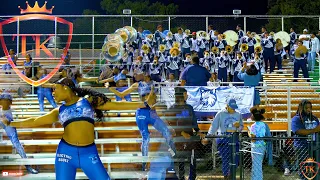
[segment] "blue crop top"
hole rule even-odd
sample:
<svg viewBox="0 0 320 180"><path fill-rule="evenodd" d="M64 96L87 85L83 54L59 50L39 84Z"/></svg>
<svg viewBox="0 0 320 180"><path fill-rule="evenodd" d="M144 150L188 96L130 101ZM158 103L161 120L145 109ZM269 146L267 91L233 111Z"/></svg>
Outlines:
<svg viewBox="0 0 320 180"><path fill-rule="evenodd" d="M68 106L64 105L60 106L59 111L59 120L61 124L65 127L69 124L75 121L86 121L91 123L94 124L94 110L91 105L87 99L83 98L83 99L74 104Z"/></svg>
<svg viewBox="0 0 320 180"><path fill-rule="evenodd" d="M125 75L121 73L120 73L114 76L114 82L116 83L120 80L125 80L127 78L126 75Z"/></svg>
<svg viewBox="0 0 320 180"><path fill-rule="evenodd" d="M151 88L153 85L153 83L151 82L147 83L142 81L140 81L138 87L138 92L140 96L143 96L149 94L151 92Z"/></svg>

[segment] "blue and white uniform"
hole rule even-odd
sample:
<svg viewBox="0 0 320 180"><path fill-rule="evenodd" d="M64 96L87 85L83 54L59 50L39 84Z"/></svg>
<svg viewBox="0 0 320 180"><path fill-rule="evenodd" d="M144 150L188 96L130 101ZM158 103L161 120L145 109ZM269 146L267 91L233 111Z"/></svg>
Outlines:
<svg viewBox="0 0 320 180"><path fill-rule="evenodd" d="M85 146L78 146L72 145L68 143L63 139L61 139L56 152L55 164L56 178L58 180L67 180L75 178L77 169L80 167L89 179L109 180L110 178L99 157L97 149L95 143ZM86 121L94 125L94 110L91 105L87 99L84 98L74 104L68 106L64 105L60 106L59 111L59 121L65 129L70 123L77 121Z"/></svg>
<svg viewBox="0 0 320 180"><path fill-rule="evenodd" d="M116 83L120 81L121 80L126 80L127 78L125 74L120 73L116 75L113 78L114 82ZM129 88L126 86L122 86L124 87L117 87L116 90L120 92L122 92L126 90L127 89ZM129 94L125 96L124 95L124 99L127 101L132 101L131 99L131 95ZM116 101L121 101L122 99L121 97L117 96L116 97Z"/></svg>
<svg viewBox="0 0 320 180"><path fill-rule="evenodd" d="M44 112L44 97L46 97L49 102L53 107L54 108L58 107L57 106L57 104L56 104L54 99L52 95L52 89L50 88L45 88L41 86L37 87L37 92L38 100L41 113L42 112ZM46 75L42 75L40 79L44 78L45 76L46 78Z"/></svg>

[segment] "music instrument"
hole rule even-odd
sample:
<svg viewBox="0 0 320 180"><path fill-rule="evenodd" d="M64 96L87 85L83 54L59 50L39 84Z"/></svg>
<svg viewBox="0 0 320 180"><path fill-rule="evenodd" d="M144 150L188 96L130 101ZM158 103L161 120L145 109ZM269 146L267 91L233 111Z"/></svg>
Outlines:
<svg viewBox="0 0 320 180"><path fill-rule="evenodd" d="M261 46L261 37L254 32L253 31L254 35L253 37L256 39L256 45L255 43L254 48Z"/></svg>
<svg viewBox="0 0 320 180"><path fill-rule="evenodd" d="M151 40L153 40L154 36L153 34L148 34L146 37Z"/></svg>
<svg viewBox="0 0 320 180"><path fill-rule="evenodd" d="M275 35L274 33L274 38L276 39L280 39L283 46L283 47L287 47L289 45L290 41L290 36L287 32L283 31L281 31L277 32Z"/></svg>
<svg viewBox="0 0 320 180"><path fill-rule="evenodd" d="M175 50L177 54L175 55L179 55L180 52L178 48L176 47L172 47L169 52L170 55L173 55L174 53Z"/></svg>
<svg viewBox="0 0 320 180"><path fill-rule="evenodd" d="M225 35L225 39L228 45L230 45L232 47L236 45L238 40L238 35L235 31L231 30L228 30L223 33Z"/></svg>
<svg viewBox="0 0 320 180"><path fill-rule="evenodd" d="M119 36L121 37L123 42L126 43L130 40L129 39L130 34L128 30L124 28L119 28L121 29L117 29L115 32L115 34L121 35Z"/></svg>
<svg viewBox="0 0 320 180"><path fill-rule="evenodd" d="M169 38L173 38L173 34L170 30L167 34L167 35Z"/></svg>
<svg viewBox="0 0 320 180"><path fill-rule="evenodd" d="M174 42L173 43L172 47L179 48L180 47L180 43L176 41Z"/></svg>
<svg viewBox="0 0 320 180"><path fill-rule="evenodd" d="M274 32L270 32L269 35L274 38L275 33Z"/></svg>
<svg viewBox="0 0 320 180"><path fill-rule="evenodd" d="M117 34L110 34L106 37L107 41L104 44L102 48L102 53L105 59L111 62L119 61L123 56L124 54L123 42L121 37Z"/></svg>
<svg viewBox="0 0 320 180"><path fill-rule="evenodd" d="M211 49L211 52L214 54L218 54L219 52L219 48L215 46L214 45Z"/></svg>
<svg viewBox="0 0 320 180"><path fill-rule="evenodd" d="M246 52L248 49L248 44L244 44L246 43L240 45L242 46L240 48L242 52Z"/></svg>
<svg viewBox="0 0 320 180"><path fill-rule="evenodd" d="M225 34L221 34L221 38L224 39L226 38L226 35Z"/></svg>
<svg viewBox="0 0 320 180"><path fill-rule="evenodd" d="M294 53L295 57L300 58L301 56L301 54L305 54L309 51L308 50L305 46L302 45L300 46L296 49Z"/></svg>
<svg viewBox="0 0 320 180"><path fill-rule="evenodd" d="M144 53L148 53L149 52L149 48L147 44L143 44L141 48L141 49Z"/></svg>
<svg viewBox="0 0 320 180"><path fill-rule="evenodd" d="M261 53L262 51L262 47L260 46L256 46L258 47L255 47L254 51L258 53Z"/></svg>
<svg viewBox="0 0 320 180"><path fill-rule="evenodd" d="M231 54L233 52L233 48L229 45L228 44L225 48L225 51L229 54Z"/></svg>
<svg viewBox="0 0 320 180"><path fill-rule="evenodd" d="M186 28L185 33L188 37L191 33L192 32L188 29L187 30Z"/></svg>
<svg viewBox="0 0 320 180"><path fill-rule="evenodd" d="M209 40L210 38L206 32L204 31L197 31L196 34L196 38L205 38L203 39Z"/></svg>
<svg viewBox="0 0 320 180"><path fill-rule="evenodd" d="M163 33L166 37L170 31L168 30L164 30Z"/></svg>
<svg viewBox="0 0 320 180"><path fill-rule="evenodd" d="M160 44L158 50L159 48L159 50L162 54L166 49L166 45L162 44Z"/></svg>
<svg viewBox="0 0 320 180"><path fill-rule="evenodd" d="M129 42L134 42L137 38L137 30L131 26L125 26L123 27L129 31Z"/></svg>

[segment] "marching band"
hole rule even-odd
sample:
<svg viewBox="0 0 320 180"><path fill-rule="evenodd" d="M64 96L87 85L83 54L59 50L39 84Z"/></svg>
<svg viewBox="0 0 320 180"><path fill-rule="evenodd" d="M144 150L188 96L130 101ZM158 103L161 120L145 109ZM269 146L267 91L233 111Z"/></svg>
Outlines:
<svg viewBox="0 0 320 180"><path fill-rule="evenodd" d="M112 45L114 42L111 35L106 42L103 49L104 57L110 62L123 62L127 63L124 67L130 70L132 76L138 76L143 72L149 73L154 81L163 82L167 80L170 74L174 75L176 79L179 79L180 74L190 63L191 56L198 56L200 59L200 65L208 69L209 73L218 73L218 79L222 82L232 81L237 82L242 81L237 78L237 74L245 62L255 64L262 74L274 72L276 64L278 70L282 70L282 60L284 56L289 57L295 64L298 60L301 67L301 58L310 60L310 52L314 57L319 51L320 47L318 38L315 35L311 37L305 28L304 33L298 37L307 50L298 48L296 41L297 35L292 27L289 34L283 31L276 33L267 31L263 26L261 30L261 36L254 32L244 32L241 28L241 24L236 27L237 32L230 30L220 33L213 29L213 25L209 25L208 32L202 31L192 32L188 29L184 30L180 27L177 28L177 33L174 34L168 30L163 31L162 25L158 25L154 34L139 27L137 32L134 28L123 27L119 29L114 33L120 35L123 43L119 46ZM112 48L107 47L118 47L116 54ZM300 55L297 58L296 54Z"/></svg>

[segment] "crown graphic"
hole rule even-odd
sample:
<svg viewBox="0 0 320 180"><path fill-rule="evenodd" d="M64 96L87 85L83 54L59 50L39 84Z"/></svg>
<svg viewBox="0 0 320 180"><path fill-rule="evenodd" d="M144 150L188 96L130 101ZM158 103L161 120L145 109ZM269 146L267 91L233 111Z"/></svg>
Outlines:
<svg viewBox="0 0 320 180"><path fill-rule="evenodd" d="M46 7L47 1L45 1L44 5L41 7L39 7L39 5L37 1L35 1L34 7L31 7L28 2L29 1L26 1L27 7L26 9L22 9L19 5L18 8L20 8L20 12L21 14L34 13L39 13L52 14L52 11L54 7L53 5L51 9L47 9Z"/></svg>

